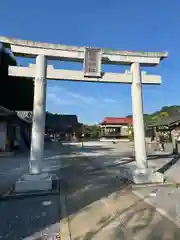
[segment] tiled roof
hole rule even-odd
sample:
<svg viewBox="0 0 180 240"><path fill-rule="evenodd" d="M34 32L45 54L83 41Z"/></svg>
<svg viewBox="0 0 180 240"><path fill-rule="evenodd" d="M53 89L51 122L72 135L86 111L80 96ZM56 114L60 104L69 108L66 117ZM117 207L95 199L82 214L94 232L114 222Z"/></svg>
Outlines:
<svg viewBox="0 0 180 240"><path fill-rule="evenodd" d="M12 111L8 109L3 107L3 106L0 105L0 116L5 116L14 115L16 114Z"/></svg>
<svg viewBox="0 0 180 240"><path fill-rule="evenodd" d="M76 115L59 115L48 113L46 113L46 127L47 127L53 130L61 130L68 129L66 128L73 126L71 127L76 127L78 123L78 119ZM32 123L32 121L33 113L30 111L17 111L17 114L20 119L27 121L31 123Z"/></svg>
<svg viewBox="0 0 180 240"><path fill-rule="evenodd" d="M33 115L32 111L16 111L18 117L23 120L27 122L32 123L32 119Z"/></svg>
<svg viewBox="0 0 180 240"><path fill-rule="evenodd" d="M75 127L73 128L77 127L78 123L78 119L76 115L59 115L48 113L46 113L46 127L48 127L50 129L59 131L64 130L65 130L70 127Z"/></svg>
<svg viewBox="0 0 180 240"><path fill-rule="evenodd" d="M102 123L100 124L132 124L132 118L124 117L125 118L121 117L105 117Z"/></svg>

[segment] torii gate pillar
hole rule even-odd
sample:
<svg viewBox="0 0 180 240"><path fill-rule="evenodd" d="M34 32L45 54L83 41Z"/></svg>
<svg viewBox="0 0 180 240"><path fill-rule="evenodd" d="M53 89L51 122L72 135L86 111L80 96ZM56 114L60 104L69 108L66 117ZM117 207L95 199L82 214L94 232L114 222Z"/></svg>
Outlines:
<svg viewBox="0 0 180 240"><path fill-rule="evenodd" d="M16 182L15 187L15 191L18 192L41 191L40 190L52 190L52 176L47 173L42 173L42 164L44 160L44 141L45 125L46 91L46 82L47 62L47 58L43 55L38 55L36 58L36 69L35 71L36 75L34 81L34 92L33 115L32 129L31 142L30 156L29 165L29 173L24 175Z"/></svg>
<svg viewBox="0 0 180 240"><path fill-rule="evenodd" d="M135 62L131 64L132 80L131 88L132 104L133 121L134 137L135 156L136 162L136 167L131 173L130 179L132 179L134 183L139 184L158 182L164 182L164 175L158 172L154 172L154 170L153 169L148 167L146 148L145 134L144 117L143 105L142 92L142 73L140 69L140 64L139 62Z"/></svg>
<svg viewBox="0 0 180 240"><path fill-rule="evenodd" d="M33 114L33 121L32 128L31 145L30 156L29 169L29 173L32 174L39 174L41 173L42 163L44 159L44 141L45 125L46 93L46 78L47 64L46 57L43 55L38 55L36 58L36 75L34 83L34 93Z"/></svg>
<svg viewBox="0 0 180 240"><path fill-rule="evenodd" d="M143 113L143 109L142 92L141 77L140 64L136 62L131 65L131 70L133 77L132 83L131 85L132 105L133 120L134 136L135 153L137 168L143 169L147 168L147 161L146 152L145 137L144 124Z"/></svg>

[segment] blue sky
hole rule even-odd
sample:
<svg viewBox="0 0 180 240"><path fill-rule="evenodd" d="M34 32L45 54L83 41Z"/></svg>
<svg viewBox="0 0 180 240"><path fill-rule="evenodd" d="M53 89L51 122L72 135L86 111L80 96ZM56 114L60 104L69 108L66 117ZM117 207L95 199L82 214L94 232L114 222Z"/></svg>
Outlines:
<svg viewBox="0 0 180 240"><path fill-rule="evenodd" d="M165 105L180 105L180 95L179 91L180 87L180 29L179 25L180 21L180 1L176 0L153 0L149 1L139 0L98 0L85 1L81 0L71 0L62 1L54 0L33 0L29 1L19 0L1 0L0 13L1 26L0 29L0 35L30 40L65 44L70 45L104 47L125 50L156 51L168 51L170 56L157 67L145 69L147 72L161 74L163 83L159 86L144 86L143 91L144 109L146 113L154 112ZM58 113L77 114L80 121L88 123L96 123L102 120L106 116L123 116L131 114L131 98L129 85L115 84L104 84L57 81L48 81L47 94L47 110ZM74 69L81 69L80 64L66 63L58 62L55 67ZM103 67L107 71L122 71L128 67L111 66ZM24 60L19 59L20 63Z"/></svg>

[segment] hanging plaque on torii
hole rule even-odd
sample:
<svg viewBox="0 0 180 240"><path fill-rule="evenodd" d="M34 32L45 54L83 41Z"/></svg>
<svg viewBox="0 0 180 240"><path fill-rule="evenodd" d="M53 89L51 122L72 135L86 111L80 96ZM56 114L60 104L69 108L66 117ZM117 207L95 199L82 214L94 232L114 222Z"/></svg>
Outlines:
<svg viewBox="0 0 180 240"><path fill-rule="evenodd" d="M101 77L101 49L97 48L85 48L84 59L84 76L87 77Z"/></svg>

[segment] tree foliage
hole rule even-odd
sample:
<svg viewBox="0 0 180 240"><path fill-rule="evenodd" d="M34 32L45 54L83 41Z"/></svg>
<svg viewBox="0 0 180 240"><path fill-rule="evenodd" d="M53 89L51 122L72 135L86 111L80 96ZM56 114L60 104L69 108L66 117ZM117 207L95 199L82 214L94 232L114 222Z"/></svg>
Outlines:
<svg viewBox="0 0 180 240"><path fill-rule="evenodd" d="M167 112L161 111L163 112L158 112L160 113L154 116L152 116L152 120L155 121L159 121L163 119L164 118L169 116L168 112Z"/></svg>
<svg viewBox="0 0 180 240"><path fill-rule="evenodd" d="M82 124L82 132L84 133L84 137L87 138L96 139L100 137L100 128L99 126L94 124L95 125L92 125Z"/></svg>
<svg viewBox="0 0 180 240"><path fill-rule="evenodd" d="M176 105L172 105L174 106L165 106L160 109L160 110L155 112L151 114L144 114L144 120L145 122L156 121L160 121L165 118L168 117L174 116L176 115L180 115L180 106ZM129 115L129 117L131 116L132 118L132 115Z"/></svg>

